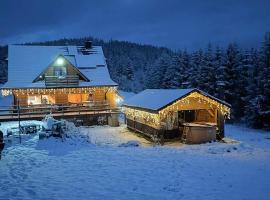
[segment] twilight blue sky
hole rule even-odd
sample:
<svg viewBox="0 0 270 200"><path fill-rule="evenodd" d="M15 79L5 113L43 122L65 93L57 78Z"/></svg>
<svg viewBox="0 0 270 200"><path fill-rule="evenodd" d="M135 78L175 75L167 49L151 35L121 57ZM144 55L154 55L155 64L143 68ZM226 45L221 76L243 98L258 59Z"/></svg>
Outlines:
<svg viewBox="0 0 270 200"><path fill-rule="evenodd" d="M209 42L223 46L231 42L237 42L243 47L257 47L263 39L263 36L266 31L270 31L270 0L94 0L0 0L0 44L5 44L56 39L64 37L80 37L89 35L104 39L118 39L169 47L176 49L184 48L191 49L204 48Z"/></svg>

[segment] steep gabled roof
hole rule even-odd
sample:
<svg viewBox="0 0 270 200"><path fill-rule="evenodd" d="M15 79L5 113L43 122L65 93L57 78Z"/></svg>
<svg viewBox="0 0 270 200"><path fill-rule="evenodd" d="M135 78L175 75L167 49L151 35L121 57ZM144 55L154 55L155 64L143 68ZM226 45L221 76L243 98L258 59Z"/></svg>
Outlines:
<svg viewBox="0 0 270 200"><path fill-rule="evenodd" d="M161 110L179 100L187 96L193 92L197 92L214 100L220 103L229 107L231 105L210 95L198 89L194 88L195 89L147 89L135 95L126 101L123 106L136 108L141 109L143 109L156 112Z"/></svg>
<svg viewBox="0 0 270 200"><path fill-rule="evenodd" d="M73 70L77 72L77 74L80 78L80 80L85 80L83 81L89 82L90 80L76 67L64 56L60 54L60 55L57 56L52 62L53 63L51 63L39 74L38 75L33 81L33 83L38 81L40 76L44 75L44 74L48 69L50 67L55 63L58 58L63 58L66 62L70 63L69 64L73 69Z"/></svg>
<svg viewBox="0 0 270 200"><path fill-rule="evenodd" d="M102 48L99 46L93 46L89 54L90 55L85 55L78 49L82 48L78 46L42 46L20 45L9 45L8 50L8 82L2 88L45 88L45 82L32 82L48 65L54 61L57 56L61 54L89 80L91 80L90 82L80 81L79 87L104 86L118 86L115 82L111 80Z"/></svg>

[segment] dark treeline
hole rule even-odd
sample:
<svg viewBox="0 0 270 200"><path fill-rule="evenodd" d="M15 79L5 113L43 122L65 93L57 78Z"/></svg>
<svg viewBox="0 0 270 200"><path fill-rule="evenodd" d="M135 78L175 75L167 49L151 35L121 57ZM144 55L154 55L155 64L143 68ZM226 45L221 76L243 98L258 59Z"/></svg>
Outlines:
<svg viewBox="0 0 270 200"><path fill-rule="evenodd" d="M241 49L234 43L225 48L210 45L205 49L201 49L193 52L181 51L176 52L166 48L156 47L149 45L143 45L127 42L113 40L109 41L105 41L89 37L76 39L65 39L31 44L34 45L83 45L85 40L93 40L94 45L102 45L112 79L118 83L121 90L137 92L147 88L198 88L211 94L216 97L226 101L232 105L232 121L245 123L254 128L270 128L270 33L266 33L260 49ZM6 52L6 48L0 48L0 53L5 56ZM2 74L6 75L6 70L1 70Z"/></svg>
<svg viewBox="0 0 270 200"><path fill-rule="evenodd" d="M6 64L5 60L7 56L7 47L5 46L1 47L3 46L0 46L0 84L6 82L7 80L7 62Z"/></svg>

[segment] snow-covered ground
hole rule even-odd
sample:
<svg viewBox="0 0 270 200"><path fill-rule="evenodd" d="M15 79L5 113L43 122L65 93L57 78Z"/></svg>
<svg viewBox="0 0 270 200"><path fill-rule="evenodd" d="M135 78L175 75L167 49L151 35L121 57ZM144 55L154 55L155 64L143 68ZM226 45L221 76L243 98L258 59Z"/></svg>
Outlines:
<svg viewBox="0 0 270 200"><path fill-rule="evenodd" d="M31 136L24 135L20 145L18 141L7 145L3 153L0 163L0 200L5 199L143 199L257 199L269 199L270 193L270 133L231 125L226 125L226 134L229 144L217 143L211 143L199 145L184 145L179 142L172 142L162 146L156 146L142 137L127 130L125 125L119 127L99 126L75 128L71 129L72 134L66 140L51 138L39 141L37 135ZM17 122L2 123L0 128L5 134L7 130L18 127ZM12 99L0 97L0 106L8 106ZM120 95L126 99L130 98L133 94L120 91ZM37 121L28 121L21 124L33 123L42 124Z"/></svg>
<svg viewBox="0 0 270 200"><path fill-rule="evenodd" d="M82 127L80 128L80 132L84 135L88 135L88 141L92 144L98 145L101 146L119 146L126 143L130 141L137 141L141 145L145 147L154 145L151 142L142 137L139 137L139 135L129 131L124 124L119 127L117 127L113 128L109 126L102 126Z"/></svg>
<svg viewBox="0 0 270 200"><path fill-rule="evenodd" d="M67 138L64 142L60 139L51 138L47 140L39 141L37 136L30 137L21 144L13 145L4 150L4 154L0 163L0 199L137 199L237 199L258 199L263 200L269 199L270 193L270 133L234 126L226 125L227 137L238 141L230 144L212 143L197 145L178 145L178 143L162 146L153 146L145 140L126 130L124 126L114 128L108 127L82 127L76 130L82 136ZM138 147L123 147L122 143L126 143L131 140L142 144Z"/></svg>

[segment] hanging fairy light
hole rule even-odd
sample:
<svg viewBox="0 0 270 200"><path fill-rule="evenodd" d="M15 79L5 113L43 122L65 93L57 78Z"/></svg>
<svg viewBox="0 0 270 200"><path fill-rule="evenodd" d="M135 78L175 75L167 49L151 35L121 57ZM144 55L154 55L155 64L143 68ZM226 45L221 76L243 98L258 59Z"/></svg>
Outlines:
<svg viewBox="0 0 270 200"><path fill-rule="evenodd" d="M157 113L152 113L140 110L130 108L126 107L125 106L123 110L126 115L127 118L133 120L139 121L140 122L145 123L150 126L156 128L158 128L160 125L160 121L159 114Z"/></svg>
<svg viewBox="0 0 270 200"><path fill-rule="evenodd" d="M178 110L184 110L186 106L191 104L194 101L199 105L209 106L212 109L217 109L225 116L230 117L230 108L227 106L218 102L218 101L212 99L197 92L192 93L186 97L177 101L172 104L161 110L157 113L153 113L136 109L134 108L124 107L123 111L126 115L127 118L135 121L135 120L146 124L150 126L155 128L160 126L162 120L166 118L168 114Z"/></svg>
<svg viewBox="0 0 270 200"><path fill-rule="evenodd" d="M93 87L73 88L35 88L15 89L1 89L1 92L3 96L8 96L13 94L17 97L20 96L39 95L54 94L52 95L59 94L79 94L83 93L86 94L93 93L97 91L103 92L106 91L111 90L109 91L115 92L117 91L117 87L107 87L103 86L105 87Z"/></svg>
<svg viewBox="0 0 270 200"><path fill-rule="evenodd" d="M230 117L230 108L227 106L218 102L218 101L212 99L197 92L193 92L186 97L175 102L171 105L160 111L158 112L162 115L160 116L166 116L169 111L173 111L176 105L177 108L177 105L181 107L181 106L183 107L187 105L191 104L191 101L195 101L198 104L209 105L210 108L213 109L215 108L219 110L222 114L222 115Z"/></svg>

